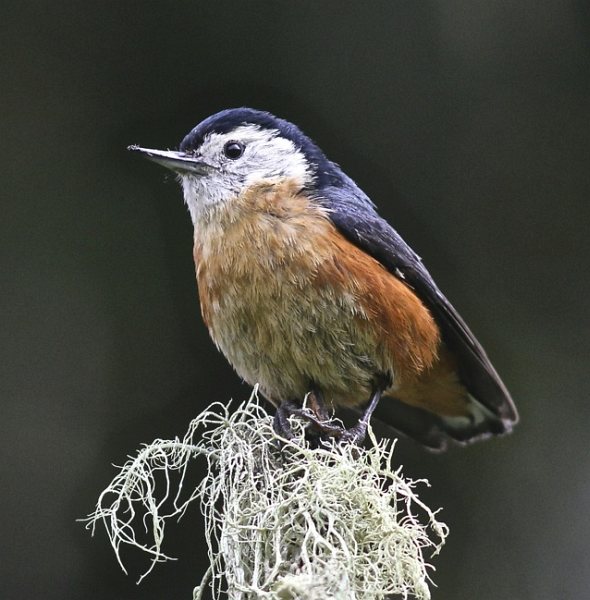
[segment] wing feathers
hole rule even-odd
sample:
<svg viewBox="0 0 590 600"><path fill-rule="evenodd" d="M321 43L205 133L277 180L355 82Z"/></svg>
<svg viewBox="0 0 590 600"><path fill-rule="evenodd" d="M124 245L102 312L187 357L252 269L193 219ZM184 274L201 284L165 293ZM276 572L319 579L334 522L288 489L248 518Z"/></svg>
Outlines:
<svg viewBox="0 0 590 600"><path fill-rule="evenodd" d="M468 427L454 431L452 425L439 418L432 418L430 423L425 423L424 410L418 413L412 412L412 423L422 421L420 435L414 424L409 428L416 432L413 436L431 441L428 445L441 447L440 433L457 440L469 441L470 437L477 438L490 434L508 432L518 420L517 411L507 390L483 349L465 322L438 288L419 257L390 225L376 213L371 202L352 181L348 180L344 186L325 189L325 197L316 199L329 210L330 217L337 228L346 238L377 260L391 272L410 286L431 312L439 327L445 344L455 357L460 378L475 402L480 403L484 412L487 408L488 419L478 423L474 420ZM409 411L402 407L397 412L405 417ZM392 415L392 425L396 426L394 414Z"/></svg>

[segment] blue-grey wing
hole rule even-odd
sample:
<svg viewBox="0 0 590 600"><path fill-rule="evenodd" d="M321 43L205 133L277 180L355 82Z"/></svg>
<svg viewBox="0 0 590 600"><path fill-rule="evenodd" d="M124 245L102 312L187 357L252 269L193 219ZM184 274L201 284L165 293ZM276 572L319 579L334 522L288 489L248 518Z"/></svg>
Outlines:
<svg viewBox="0 0 590 600"><path fill-rule="evenodd" d="M330 211L330 217L337 229L350 241L377 260L394 275L405 282L415 293L430 311L439 326L444 343L457 360L459 377L471 396L496 416L495 423L485 425L496 430L465 432L465 441L477 437L509 431L518 418L517 413L508 391L490 361L485 351L465 322L440 290L418 256L386 221L378 215L371 201L352 181L346 178L343 185L324 189L322 198L317 199ZM442 441L437 438L434 430L433 445L442 445ZM434 424L433 429L444 430L444 423ZM407 411L409 407L400 407L401 412Z"/></svg>

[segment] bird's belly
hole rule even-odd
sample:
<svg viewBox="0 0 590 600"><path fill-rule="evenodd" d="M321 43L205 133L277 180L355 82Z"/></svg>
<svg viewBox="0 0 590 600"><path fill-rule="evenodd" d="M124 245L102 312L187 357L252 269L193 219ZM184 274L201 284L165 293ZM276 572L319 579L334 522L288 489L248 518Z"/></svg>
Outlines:
<svg viewBox="0 0 590 600"><path fill-rule="evenodd" d="M342 296L337 298L323 290L317 290L311 285L303 288L289 283L283 275L274 272L272 283L238 288L228 285L209 326L212 338L242 378L251 384L259 383L263 393L274 401L289 399L302 399L314 384L323 391L327 401L336 405L361 403L367 400L375 374L384 369L375 356L374 342L361 325L362 316L358 314L354 298Z"/></svg>

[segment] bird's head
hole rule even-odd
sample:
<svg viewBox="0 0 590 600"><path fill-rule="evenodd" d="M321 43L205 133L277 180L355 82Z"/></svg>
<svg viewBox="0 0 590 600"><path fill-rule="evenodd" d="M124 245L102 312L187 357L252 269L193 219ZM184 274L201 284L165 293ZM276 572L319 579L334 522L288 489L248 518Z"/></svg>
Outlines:
<svg viewBox="0 0 590 600"><path fill-rule="evenodd" d="M294 180L299 185L312 191L335 182L340 176L340 169L328 160L318 146L302 133L298 127L269 113L246 108L240 108L221 111L207 118L188 133L181 143L178 151L163 151L131 146L130 149L141 152L148 158L176 172L182 184L185 200L195 224L204 212L231 200L253 185L266 181Z"/></svg>

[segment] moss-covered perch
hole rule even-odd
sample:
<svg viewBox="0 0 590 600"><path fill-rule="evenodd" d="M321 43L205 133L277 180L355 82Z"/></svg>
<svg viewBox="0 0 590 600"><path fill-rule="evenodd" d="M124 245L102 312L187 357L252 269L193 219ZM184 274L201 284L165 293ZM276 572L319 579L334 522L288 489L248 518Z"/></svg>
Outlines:
<svg viewBox="0 0 590 600"><path fill-rule="evenodd" d="M392 594L423 599L430 598L428 568L423 551L439 552L448 530L414 492L417 481L408 480L391 464L394 444L389 441L378 442L370 431L368 449L334 443L320 449L313 449L305 442L301 423L293 422L295 437L289 441L278 439L272 427L272 418L254 396L234 410L216 403L192 421L183 439L153 441L128 460L98 500L96 510L88 517L87 526L93 530L102 521L123 570L120 552L122 545L136 546L151 555L150 571L157 562L169 559L162 550L166 520L181 517L191 502L199 501L205 520L205 532L209 549L210 568L193 596L200 599L208 587L214 598L221 598L224 591L231 600L251 598L318 600L336 599L380 599ZM207 476L193 489L182 488L190 461L200 455L208 460Z"/></svg>

